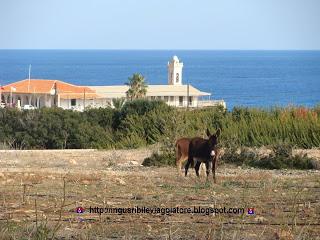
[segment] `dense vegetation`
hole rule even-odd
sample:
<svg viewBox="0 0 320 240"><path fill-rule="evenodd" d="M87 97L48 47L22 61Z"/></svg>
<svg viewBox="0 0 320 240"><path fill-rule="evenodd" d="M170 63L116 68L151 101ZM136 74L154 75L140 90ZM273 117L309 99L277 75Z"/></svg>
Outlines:
<svg viewBox="0 0 320 240"><path fill-rule="evenodd" d="M0 142L3 147L21 149L54 149L77 148L134 148L149 145L160 142L169 149L173 147L176 139L182 136L205 136L205 128L214 129L221 128L222 132L220 144L227 147L231 144L239 146L258 147L264 145L270 146L279 143L284 143L301 148L320 147L320 108L316 107L312 109L300 108L276 108L267 110L243 108L234 108L230 113L221 108L198 109L189 111L172 108L159 101L136 100L125 103L121 108L91 109L84 112L77 112L55 108L44 108L39 110L21 111L14 109L0 109Z"/></svg>
<svg viewBox="0 0 320 240"><path fill-rule="evenodd" d="M235 164L239 166L247 166L268 169L309 169L318 168L317 163L314 159L310 158L305 154L293 154L293 149L292 145L284 143L274 144L271 148L272 152L270 155L266 155L262 156L252 149L246 147L242 147L238 148L234 146L227 148L225 154L221 158L222 161L228 163Z"/></svg>

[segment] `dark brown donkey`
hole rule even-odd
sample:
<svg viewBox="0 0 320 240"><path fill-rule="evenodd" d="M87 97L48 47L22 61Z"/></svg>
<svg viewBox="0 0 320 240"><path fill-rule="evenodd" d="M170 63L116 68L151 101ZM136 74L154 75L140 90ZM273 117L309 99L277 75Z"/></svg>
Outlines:
<svg viewBox="0 0 320 240"><path fill-rule="evenodd" d="M177 140L175 144L176 154L176 164L178 172L179 174L182 167L182 166L188 159L189 148L190 140L193 138L181 138ZM194 166L193 161L191 164L192 169ZM208 137L210 137L209 135Z"/></svg>
<svg viewBox="0 0 320 240"><path fill-rule="evenodd" d="M212 171L213 175L214 183L216 183L216 179L215 174L216 166L218 155L218 151L217 146L218 142L218 138L220 135L221 131L219 128L216 133L216 134L211 135L211 134L207 128L207 134L209 138L210 139L204 139L199 137L193 138L190 140L188 156L188 161L185 167L185 176L187 176L189 166L193 161L194 160L196 162L195 167L196 174L199 178L199 169L202 162L205 163L206 169L207 178L208 178L210 171L210 164L212 164Z"/></svg>
<svg viewBox="0 0 320 240"><path fill-rule="evenodd" d="M176 151L176 164L178 172L179 174L182 167L182 166L188 159L189 148L190 140L193 138L181 138L177 140L175 145ZM193 161L191 164L191 167L194 167Z"/></svg>

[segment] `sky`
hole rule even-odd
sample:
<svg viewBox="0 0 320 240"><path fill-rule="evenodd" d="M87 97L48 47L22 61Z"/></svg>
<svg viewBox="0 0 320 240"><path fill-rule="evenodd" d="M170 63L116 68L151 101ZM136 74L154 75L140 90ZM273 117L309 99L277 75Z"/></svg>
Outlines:
<svg viewBox="0 0 320 240"><path fill-rule="evenodd" d="M0 49L204 49L223 50L227 49L248 50L320 50L320 0L194 0L0 0Z"/></svg>

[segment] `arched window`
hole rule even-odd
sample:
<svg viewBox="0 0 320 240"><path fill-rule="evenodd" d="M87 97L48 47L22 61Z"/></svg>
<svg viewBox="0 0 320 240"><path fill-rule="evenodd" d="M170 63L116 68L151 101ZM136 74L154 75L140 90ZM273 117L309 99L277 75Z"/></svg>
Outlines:
<svg viewBox="0 0 320 240"><path fill-rule="evenodd" d="M176 76L176 83L180 82L179 81L179 73L177 73Z"/></svg>

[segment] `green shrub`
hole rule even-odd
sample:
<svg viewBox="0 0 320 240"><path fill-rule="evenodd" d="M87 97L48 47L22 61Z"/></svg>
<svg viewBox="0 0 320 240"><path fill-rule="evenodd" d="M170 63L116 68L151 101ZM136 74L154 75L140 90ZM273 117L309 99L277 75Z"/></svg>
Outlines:
<svg viewBox="0 0 320 240"><path fill-rule="evenodd" d="M120 122L124 119L129 115L136 114L142 116L151 111L157 109L162 109L166 110L170 109L170 107L162 101L155 100L153 101L148 100L144 99L138 99L131 101L127 101L121 109L120 111L119 118Z"/></svg>
<svg viewBox="0 0 320 240"><path fill-rule="evenodd" d="M312 169L315 167L312 163L313 159L308 157L305 155L292 155L292 147L288 144L277 144L272 147L272 152L269 156L261 157L254 151L252 149L244 148L239 149L233 148L227 149L225 153L221 159L224 162L238 165L262 168L267 169Z"/></svg>
<svg viewBox="0 0 320 240"><path fill-rule="evenodd" d="M174 166L175 164L175 158L171 154L159 153L153 153L152 155L144 160L142 164L144 166L154 166L158 167L165 166Z"/></svg>
<svg viewBox="0 0 320 240"><path fill-rule="evenodd" d="M46 108L30 111L19 111L15 109L0 109L0 143L11 148L24 149L54 149L77 148L134 148L159 143L168 148L170 152L174 151L173 144L179 137L206 137L205 131L208 127L212 131L218 128L222 129L220 140L220 145L231 150L228 159L231 159L234 150L229 144L233 144L235 148L270 146L280 143L285 142L298 148L305 148L320 147L320 121L319 106L312 109L308 109L300 107L260 109L238 107L227 113L223 108L219 107L199 109L178 109L170 107L162 101L150 101L143 99L141 100L127 101L122 108L114 109L90 109L83 112L77 112L55 108ZM242 164L242 158L231 160Z"/></svg>
<svg viewBox="0 0 320 240"><path fill-rule="evenodd" d="M114 119L115 117L116 111L111 108L100 108L96 109L92 109L86 110L83 114L86 119L89 123L93 125L97 125L97 124L106 130L111 130L113 126Z"/></svg>
<svg viewBox="0 0 320 240"><path fill-rule="evenodd" d="M302 155L293 155L292 152L292 148L290 145L286 144L278 144L274 146L273 147L273 151L271 155L260 159L251 159L246 163L250 166L262 168L267 169L313 169L314 167L312 163L313 159L308 157L307 156L306 154Z"/></svg>
<svg viewBox="0 0 320 240"><path fill-rule="evenodd" d="M160 101L134 100L136 101L131 101L125 104L121 111L120 115L119 122L117 129L117 142L116 146L123 148L133 148L140 147L156 143L160 141L162 137L167 135L166 129L172 117L173 113L173 108L167 106L164 102Z"/></svg>
<svg viewBox="0 0 320 240"><path fill-rule="evenodd" d="M312 159L308 158L305 154L300 156L296 155L294 156L286 157L282 156L278 156L266 157L259 160L250 162L249 165L250 166L267 169L313 169L314 167L312 163Z"/></svg>

